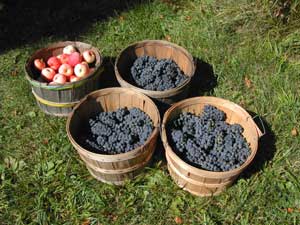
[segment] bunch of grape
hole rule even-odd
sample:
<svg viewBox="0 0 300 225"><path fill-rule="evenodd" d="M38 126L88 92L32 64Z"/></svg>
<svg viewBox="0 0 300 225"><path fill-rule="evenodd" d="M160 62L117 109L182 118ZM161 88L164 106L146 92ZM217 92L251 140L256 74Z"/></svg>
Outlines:
<svg viewBox="0 0 300 225"><path fill-rule="evenodd" d="M131 68L132 77L137 86L147 90L160 91L168 90L176 87L182 84L188 77L182 72L178 66L173 60L169 59L163 59L159 60L154 57L148 56L137 57Z"/></svg>
<svg viewBox="0 0 300 225"><path fill-rule="evenodd" d="M90 134L86 141L89 146L97 152L103 154L118 154L127 152L136 148L144 144L153 131L153 122L149 116L138 108L133 108L129 109L125 108L121 108L117 110L110 112L100 112L96 117L89 119Z"/></svg>
<svg viewBox="0 0 300 225"><path fill-rule="evenodd" d="M173 148L178 155L184 160L190 164L202 169L213 171L227 171L240 167L247 159L251 152L249 145L243 135L243 128L238 124L231 125L225 122L226 116L224 112L219 110L215 107L210 105L206 105L202 114L198 116L190 113L182 113L175 119L170 122L167 127L169 136L168 138L171 142Z"/></svg>

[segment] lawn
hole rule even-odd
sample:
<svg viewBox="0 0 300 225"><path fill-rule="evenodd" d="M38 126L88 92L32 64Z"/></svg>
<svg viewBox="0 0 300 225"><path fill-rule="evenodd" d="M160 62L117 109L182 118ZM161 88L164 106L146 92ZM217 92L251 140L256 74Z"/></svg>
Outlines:
<svg viewBox="0 0 300 225"><path fill-rule="evenodd" d="M180 0L129 1L128 5L121 1L53 1L52 5L38 1L14 1L0 1L0 213L0 224L83 224L211 224L300 224L300 138L296 134L300 129L300 1L235 0ZM263 118L267 133L261 139L257 156L249 169L242 174L233 186L218 196L206 198L195 197L177 187L170 177L162 150L157 151L152 163L134 180L121 187L101 183L91 177L76 152L68 141L65 129L66 119L47 116L38 109L23 70L26 59L37 49L53 42L64 40L77 40L90 43L99 48L105 57L105 78L101 85L105 87L113 85L112 63L120 51L131 43L145 39L165 39L183 46L198 60L197 75L202 82L193 91L198 95L211 95L231 100Z"/></svg>

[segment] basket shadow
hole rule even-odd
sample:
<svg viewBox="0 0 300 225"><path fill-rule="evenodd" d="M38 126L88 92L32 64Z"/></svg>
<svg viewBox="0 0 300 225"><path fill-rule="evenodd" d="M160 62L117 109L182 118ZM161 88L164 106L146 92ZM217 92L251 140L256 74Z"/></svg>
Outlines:
<svg viewBox="0 0 300 225"><path fill-rule="evenodd" d="M99 85L101 89L103 88L116 87L120 87L120 85L117 80L115 75L114 68L116 57L104 57L103 62L103 64L104 70L99 78L100 85L99 83Z"/></svg>
<svg viewBox="0 0 300 225"><path fill-rule="evenodd" d="M262 125L258 118L256 113L249 111L248 112L252 117L256 117L254 120L257 125L260 129L262 131L265 133L259 140L257 153L252 162L246 170L242 173L240 177L245 179L249 179L252 175L262 170L264 166L268 161L272 160L275 154L276 150L276 137L273 131L272 130L270 125L264 118L260 117L262 121Z"/></svg>
<svg viewBox="0 0 300 225"><path fill-rule="evenodd" d="M34 43L47 37L60 38L66 40L76 40L81 34L85 34L94 22L107 20L110 17L116 16L120 12L129 10L135 6L150 1L140 0L131 0L127 1L117 0L93 0L87 1L73 0L61 1L57 0L47 1L30 0L32 1L18 0L4 0L0 2L0 27L1 31L0 36L0 52L1 52L25 45Z"/></svg>
<svg viewBox="0 0 300 225"><path fill-rule="evenodd" d="M160 167L161 166L167 165L167 161L165 155L165 150L161 139L160 136L157 139L157 144L154 152L150 162L149 161L148 167L155 167L155 163L156 164L160 163Z"/></svg>
<svg viewBox="0 0 300 225"><path fill-rule="evenodd" d="M215 74L214 73L212 65L196 57L194 57L194 59L196 67L195 73L191 81L191 83L189 97L195 97L205 95L213 95L214 91L214 89L217 85L217 75Z"/></svg>

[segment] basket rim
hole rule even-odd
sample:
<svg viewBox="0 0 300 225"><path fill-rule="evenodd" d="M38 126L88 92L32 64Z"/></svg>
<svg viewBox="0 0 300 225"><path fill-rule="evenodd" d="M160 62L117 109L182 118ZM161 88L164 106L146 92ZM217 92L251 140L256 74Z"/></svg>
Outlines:
<svg viewBox="0 0 300 225"><path fill-rule="evenodd" d="M164 147L166 151L165 154L169 154L173 159L178 160L181 164L180 166L184 168L185 170L190 171L197 173L204 173L208 175L216 176L220 175L221 176L226 175L230 176L238 174L242 172L253 160L257 152L258 146L259 133L255 124L251 117L247 111L237 104L228 100L221 98L209 96L204 96L202 97L195 97L186 99L176 103L171 106L165 113L163 117L161 133L161 137ZM250 121L253 131L256 135L257 140L257 144L255 149L251 149L251 154L243 164L239 167L232 170L226 171L210 171L198 168L191 165L186 162L177 155L169 144L167 137L166 126L167 121L168 123L169 116L173 110L182 105L188 102L196 100L201 100L199 99L208 100L218 100L236 107L244 113L244 114L249 116L248 118Z"/></svg>
<svg viewBox="0 0 300 225"><path fill-rule="evenodd" d="M101 67L103 63L103 57L99 49L96 47L88 43L77 41L61 41L59 42L55 42L48 45L33 52L27 59L25 64L24 65L25 76L32 86L50 90L62 90L75 88L82 85L84 83L88 80L98 76L102 71L103 73L103 67L101 70ZM48 51L53 48L57 48L60 44L62 46L73 45L77 45L79 44L83 44L89 46L89 48L96 52L94 53L99 56L99 65L95 64L95 71L89 74L85 77L84 78L74 82L70 82L63 85L50 85L49 83L45 82L41 82L32 78L29 74L33 74L29 68L30 68L30 64L34 58L32 57L35 55L39 53L44 51Z"/></svg>
<svg viewBox="0 0 300 225"><path fill-rule="evenodd" d="M163 40L151 40L145 39L147 40L144 40L132 43L123 49L117 57L115 63L114 68L117 80L126 83L129 87L133 88L142 93L150 95L152 97L154 96L164 94L162 95L170 96L174 95L174 91L178 91L185 88L191 81L191 80L194 75L196 70L195 63L193 56L184 48L174 43ZM144 44L149 42L152 42L153 45L159 44L168 45L173 48L175 48L181 51L187 58L191 60L192 68L192 72L190 76L181 84L177 87L162 91L156 91L144 89L134 85L126 81L123 77L119 71L118 66L117 66L121 57L127 50L131 48L135 48L136 46Z"/></svg>
<svg viewBox="0 0 300 225"><path fill-rule="evenodd" d="M80 101L73 109L71 113L69 115L67 119L66 127L67 135L71 143L76 149L84 152L87 154L99 159L99 158L111 161L123 161L123 160L131 158L137 153L145 146L149 144L152 139L157 135L158 135L161 121L160 115L157 107L153 101L147 96L142 93L137 92L134 90L130 88L118 87L112 87L110 88L100 89L92 92L87 95L82 99ZM73 137L70 131L71 120L75 113L78 109L83 103L84 102L89 100L90 96L91 96L98 93L105 92L109 92L112 90L116 90L120 92L126 92L130 91L131 93L135 95L139 95L146 99L155 107L156 114L158 119L157 120L157 124L154 124L154 128L151 134L148 138L144 143L144 144L140 146L125 153L113 154L112 155L96 153L92 152L87 149L83 148Z"/></svg>

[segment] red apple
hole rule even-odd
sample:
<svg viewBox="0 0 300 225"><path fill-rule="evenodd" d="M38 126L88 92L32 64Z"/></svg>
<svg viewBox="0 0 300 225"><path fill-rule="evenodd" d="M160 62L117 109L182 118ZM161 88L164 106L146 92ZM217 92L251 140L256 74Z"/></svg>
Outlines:
<svg viewBox="0 0 300 225"><path fill-rule="evenodd" d="M71 76L72 75L74 71L73 72L73 67L68 64L62 64L59 68L58 72L63 75L67 76Z"/></svg>
<svg viewBox="0 0 300 225"><path fill-rule="evenodd" d="M68 64L74 67L78 64L82 62L82 55L81 57L80 53L76 52L73 52L73 53L69 55Z"/></svg>
<svg viewBox="0 0 300 225"><path fill-rule="evenodd" d="M89 69L88 64L84 63L79 63L81 64L77 64L74 69L74 72L76 76L81 78L82 77L86 76L89 72Z"/></svg>
<svg viewBox="0 0 300 225"><path fill-rule="evenodd" d="M61 64L68 63L69 55L70 54L61 54L56 57L61 61Z"/></svg>
<svg viewBox="0 0 300 225"><path fill-rule="evenodd" d="M80 77L74 76L76 75L71 75L69 78L70 83L71 82L74 82L80 80Z"/></svg>
<svg viewBox="0 0 300 225"><path fill-rule="evenodd" d="M46 67L46 65L44 61L42 60L44 59L35 59L34 61L34 65L36 69L40 70L40 71Z"/></svg>
<svg viewBox="0 0 300 225"><path fill-rule="evenodd" d="M58 70L59 66L60 68L61 62L57 57L53 56L51 57L47 60L48 67L49 65L50 67L51 68L55 70Z"/></svg>
<svg viewBox="0 0 300 225"><path fill-rule="evenodd" d="M82 55L84 60L88 63L93 63L95 61L96 57L94 52L90 50L87 50L83 52Z"/></svg>
<svg viewBox="0 0 300 225"><path fill-rule="evenodd" d="M57 85L59 84L53 81L48 84L50 85Z"/></svg>
<svg viewBox="0 0 300 225"><path fill-rule="evenodd" d="M88 63L86 61L82 61L81 64L87 65L89 67Z"/></svg>
<svg viewBox="0 0 300 225"><path fill-rule="evenodd" d="M66 54L70 54L74 52L77 52L76 48L72 45L67 45L69 46L65 46L63 50L63 53Z"/></svg>
<svg viewBox="0 0 300 225"><path fill-rule="evenodd" d="M67 81L67 80L66 76L63 75L58 73L58 74L55 75L53 79L53 82L61 85L66 83Z"/></svg>
<svg viewBox="0 0 300 225"><path fill-rule="evenodd" d="M55 70L51 68L47 67L47 68L42 69L41 74L42 77L49 82L52 81L55 75Z"/></svg>

